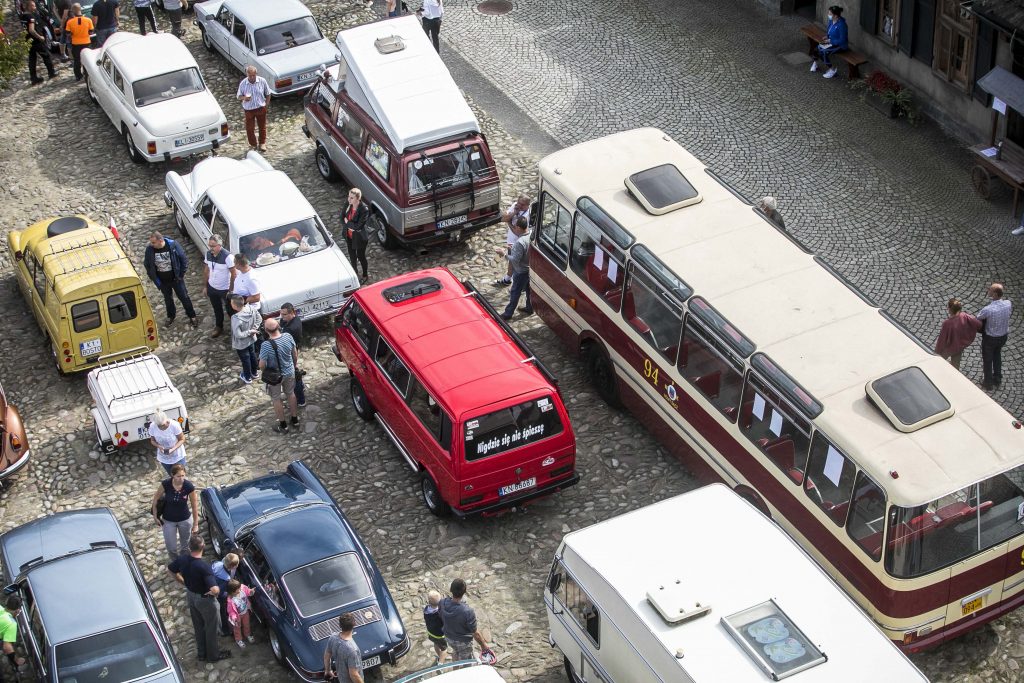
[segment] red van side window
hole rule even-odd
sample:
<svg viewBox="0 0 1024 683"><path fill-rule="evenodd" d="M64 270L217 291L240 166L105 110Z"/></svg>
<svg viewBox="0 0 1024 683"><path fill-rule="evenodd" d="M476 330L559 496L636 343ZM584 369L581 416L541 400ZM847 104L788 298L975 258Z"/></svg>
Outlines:
<svg viewBox="0 0 1024 683"><path fill-rule="evenodd" d="M380 339L376 350L375 359L378 365L397 390L403 397L407 395L411 375L407 367L384 340Z"/></svg>

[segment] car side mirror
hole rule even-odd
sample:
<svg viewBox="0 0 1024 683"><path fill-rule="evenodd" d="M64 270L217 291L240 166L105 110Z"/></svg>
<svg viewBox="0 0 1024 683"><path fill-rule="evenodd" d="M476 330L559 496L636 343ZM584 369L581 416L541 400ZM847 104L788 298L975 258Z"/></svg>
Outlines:
<svg viewBox="0 0 1024 683"><path fill-rule="evenodd" d="M3 589L3 593L6 595L11 595L18 592L20 588L19 584L15 583L7 585Z"/></svg>
<svg viewBox="0 0 1024 683"><path fill-rule="evenodd" d="M24 256L23 252L21 250L17 250L14 255L16 261L19 261L23 260Z"/></svg>
<svg viewBox="0 0 1024 683"><path fill-rule="evenodd" d="M204 21L208 21L207 22L214 20L214 16L209 14L205 15L204 16Z"/></svg>

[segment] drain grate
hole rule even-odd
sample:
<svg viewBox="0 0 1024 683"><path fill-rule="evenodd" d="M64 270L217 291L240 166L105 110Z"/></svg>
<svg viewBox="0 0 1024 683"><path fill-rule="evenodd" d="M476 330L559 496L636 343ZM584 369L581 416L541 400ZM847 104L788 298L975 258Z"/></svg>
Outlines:
<svg viewBox="0 0 1024 683"><path fill-rule="evenodd" d="M513 4L508 0L485 0L477 5L477 10L484 15L498 16L506 14L513 9Z"/></svg>

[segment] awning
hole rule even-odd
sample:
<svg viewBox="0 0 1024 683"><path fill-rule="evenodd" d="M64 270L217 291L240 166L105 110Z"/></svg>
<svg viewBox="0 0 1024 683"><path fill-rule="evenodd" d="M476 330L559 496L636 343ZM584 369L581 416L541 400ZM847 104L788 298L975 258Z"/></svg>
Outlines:
<svg viewBox="0 0 1024 683"><path fill-rule="evenodd" d="M1024 114L1024 80L1001 67L997 66L976 82L978 86L986 92L1003 101L1010 107Z"/></svg>

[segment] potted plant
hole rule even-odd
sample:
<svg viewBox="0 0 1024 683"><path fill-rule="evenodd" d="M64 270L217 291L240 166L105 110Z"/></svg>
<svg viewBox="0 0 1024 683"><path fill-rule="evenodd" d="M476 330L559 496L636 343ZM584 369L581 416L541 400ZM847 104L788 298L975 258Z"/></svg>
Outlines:
<svg viewBox="0 0 1024 683"><path fill-rule="evenodd" d="M915 122L917 117L917 111L913 104L910 92L897 81L880 70L874 70L864 79L851 82L851 87L861 91L860 99L866 102L890 118L905 117L911 122Z"/></svg>

